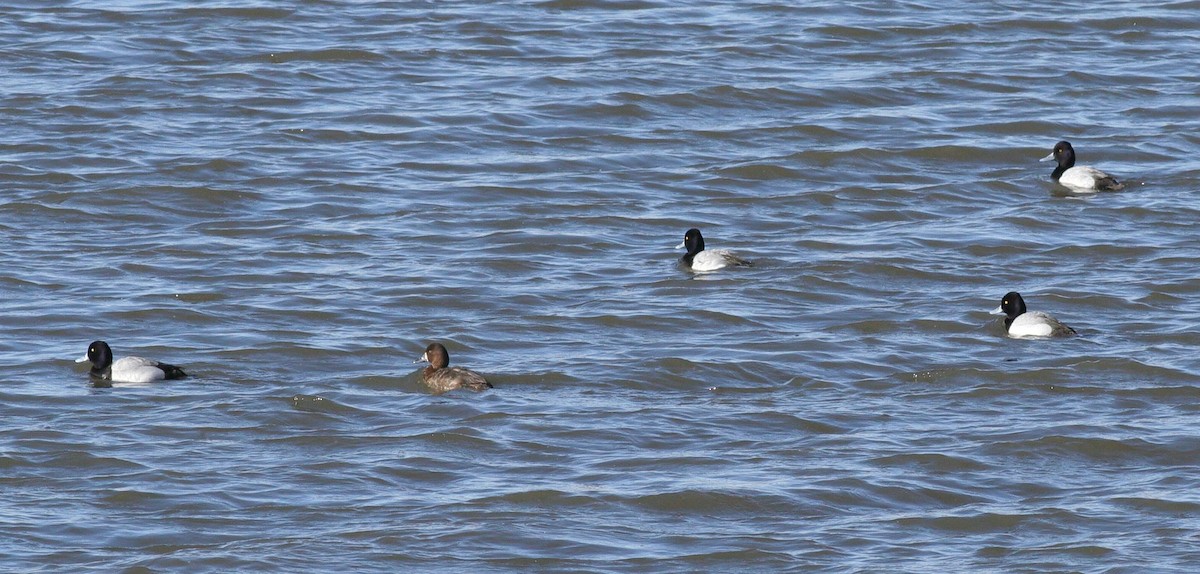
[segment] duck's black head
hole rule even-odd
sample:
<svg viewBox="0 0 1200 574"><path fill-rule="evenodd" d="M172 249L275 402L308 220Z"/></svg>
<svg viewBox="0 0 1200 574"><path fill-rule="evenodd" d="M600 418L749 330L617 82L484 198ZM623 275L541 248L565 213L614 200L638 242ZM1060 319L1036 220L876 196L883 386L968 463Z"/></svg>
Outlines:
<svg viewBox="0 0 1200 574"><path fill-rule="evenodd" d="M695 228L690 228L685 234L683 242L681 246L686 248L687 254L684 259L689 260L697 254L701 252L705 249L704 239L699 229Z"/></svg>
<svg viewBox="0 0 1200 574"><path fill-rule="evenodd" d="M1076 161L1075 153L1072 146L1069 142L1064 140L1057 143L1054 147L1050 156L1043 159L1044 160L1052 159L1056 162L1057 167L1052 174L1052 178L1056 180L1067 170L1074 166Z"/></svg>
<svg viewBox="0 0 1200 574"><path fill-rule="evenodd" d="M85 358L93 364L92 371L103 371L110 367L113 361L112 352L110 347L105 341L97 340L90 344Z"/></svg>
<svg viewBox="0 0 1200 574"><path fill-rule="evenodd" d="M1000 309L1010 320L1026 312L1026 305L1021 295L1017 292L1013 291L1006 294L1001 300Z"/></svg>
<svg viewBox="0 0 1200 574"><path fill-rule="evenodd" d="M89 346L86 355L76 360L76 362L89 361L92 365L90 372L93 377L102 380L107 379L111 371L111 366L113 362L112 352L108 344L100 340L92 342Z"/></svg>

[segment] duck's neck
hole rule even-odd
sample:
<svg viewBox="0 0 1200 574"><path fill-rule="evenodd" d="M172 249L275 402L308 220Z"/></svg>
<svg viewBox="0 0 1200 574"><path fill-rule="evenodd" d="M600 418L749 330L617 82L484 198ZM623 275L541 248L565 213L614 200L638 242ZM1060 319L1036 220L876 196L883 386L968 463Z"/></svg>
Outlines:
<svg viewBox="0 0 1200 574"><path fill-rule="evenodd" d="M1071 168L1075 165L1075 159L1073 154L1065 158L1064 162L1058 164L1058 167L1052 172L1052 179L1057 181L1065 171Z"/></svg>
<svg viewBox="0 0 1200 574"><path fill-rule="evenodd" d="M1012 315L1006 316L1005 321L1006 331L1016 319L1016 318L1023 314L1024 314L1025 310L1019 310Z"/></svg>

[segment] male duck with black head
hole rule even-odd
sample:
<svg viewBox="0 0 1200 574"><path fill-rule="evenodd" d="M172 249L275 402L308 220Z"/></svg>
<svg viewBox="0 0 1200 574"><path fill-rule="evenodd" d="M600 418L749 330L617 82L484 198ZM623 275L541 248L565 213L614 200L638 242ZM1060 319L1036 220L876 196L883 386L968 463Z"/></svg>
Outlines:
<svg viewBox="0 0 1200 574"><path fill-rule="evenodd" d="M1004 295L999 306L992 311L992 315L1005 315L1005 330L1008 336L1016 338L1035 338L1066 337L1078 334L1075 330L1047 313L1039 311L1028 311L1025 301L1018 292L1013 291Z"/></svg>
<svg viewBox="0 0 1200 574"><path fill-rule="evenodd" d="M1052 173L1052 179L1075 192L1086 193L1101 191L1118 191L1124 188L1124 184L1120 183L1117 179L1098 169L1088 166L1076 166L1076 156L1072 145L1066 141L1060 141L1055 145L1050 154L1039 161L1047 161L1054 160L1058 166Z"/></svg>
<svg viewBox="0 0 1200 574"><path fill-rule="evenodd" d="M675 249L686 248L687 252L680 260L681 264L693 271L700 272L714 271L730 266L751 266L752 262L741 257L728 250L723 249L705 250L705 242L700 230L696 228L692 228L686 231L683 241Z"/></svg>
<svg viewBox="0 0 1200 574"><path fill-rule="evenodd" d="M97 340L89 345L87 353L76 361L77 363L90 361L92 365L90 374L96 387L111 387L113 383L148 383L160 380L180 379L188 376L181 368L152 359L134 356L126 357L114 361L111 348L105 341Z"/></svg>

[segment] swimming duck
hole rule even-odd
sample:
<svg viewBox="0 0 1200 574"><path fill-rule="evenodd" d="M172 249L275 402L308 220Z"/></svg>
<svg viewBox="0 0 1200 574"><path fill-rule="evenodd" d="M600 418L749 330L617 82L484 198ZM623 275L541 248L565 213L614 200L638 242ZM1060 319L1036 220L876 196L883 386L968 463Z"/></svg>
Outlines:
<svg viewBox="0 0 1200 574"><path fill-rule="evenodd" d="M98 340L91 343L86 354L75 361L79 363L89 361L93 364L89 374L97 381L99 386L109 386L98 383L145 383L167 379L178 379L188 376L181 368L155 360L135 356L125 357L115 361L110 347L105 341Z"/></svg>
<svg viewBox="0 0 1200 574"><path fill-rule="evenodd" d="M494 386L478 373L469 370L456 367L449 367L449 354L445 347L437 342L428 345L423 355L416 362L428 362L429 366L422 371L423 382L434 392L440 394L459 388L464 388L474 391L482 391Z"/></svg>
<svg viewBox="0 0 1200 574"><path fill-rule="evenodd" d="M1021 295L1016 291L1005 294L1002 299L999 307L992 311L992 315L1006 315L1005 324L1007 334L1011 337L1063 337L1077 334L1075 330L1046 313L1038 311L1028 312L1024 301Z"/></svg>
<svg viewBox="0 0 1200 574"><path fill-rule="evenodd" d="M693 228L686 232L682 243L678 245L675 249L686 248L687 252L680 260L685 266L694 271L714 271L731 265L740 266L751 266L752 262L738 256L727 250L719 249L706 251L703 237L699 229Z"/></svg>
<svg viewBox="0 0 1200 574"><path fill-rule="evenodd" d="M1052 179L1067 187L1083 191L1117 191L1123 189L1124 185L1119 182L1113 177L1097 169L1087 166L1075 166L1076 157L1072 145L1066 141L1060 141L1054 147L1051 153L1040 161L1056 160L1058 166L1052 173Z"/></svg>

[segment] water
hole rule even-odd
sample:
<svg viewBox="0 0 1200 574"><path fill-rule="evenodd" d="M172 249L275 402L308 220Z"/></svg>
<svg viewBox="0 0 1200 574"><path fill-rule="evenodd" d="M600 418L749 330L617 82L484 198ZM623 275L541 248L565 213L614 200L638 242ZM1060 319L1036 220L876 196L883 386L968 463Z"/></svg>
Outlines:
<svg viewBox="0 0 1200 574"><path fill-rule="evenodd" d="M1200 378L1195 223L1200 215L1200 101L1196 97L1200 4L1185 2L1146 7L1117 2L1066 5L622 2L209 4L158 1L1 7L0 232L4 233L0 411L0 553L5 571L840 572L1192 572L1200 560ZM116 351L180 363L193 377L179 382L96 390L73 359L101 337ZM1008 340L990 311L1009 289L1078 329L1080 337L1051 341ZM1127 191L1078 197L1055 185L1042 158L1058 139L1128 184ZM449 346L453 363L485 372L495 391L434 396L423 390L414 360L435 339ZM689 226L701 227L711 248L734 248L756 266L698 276L677 267L675 246Z"/></svg>

